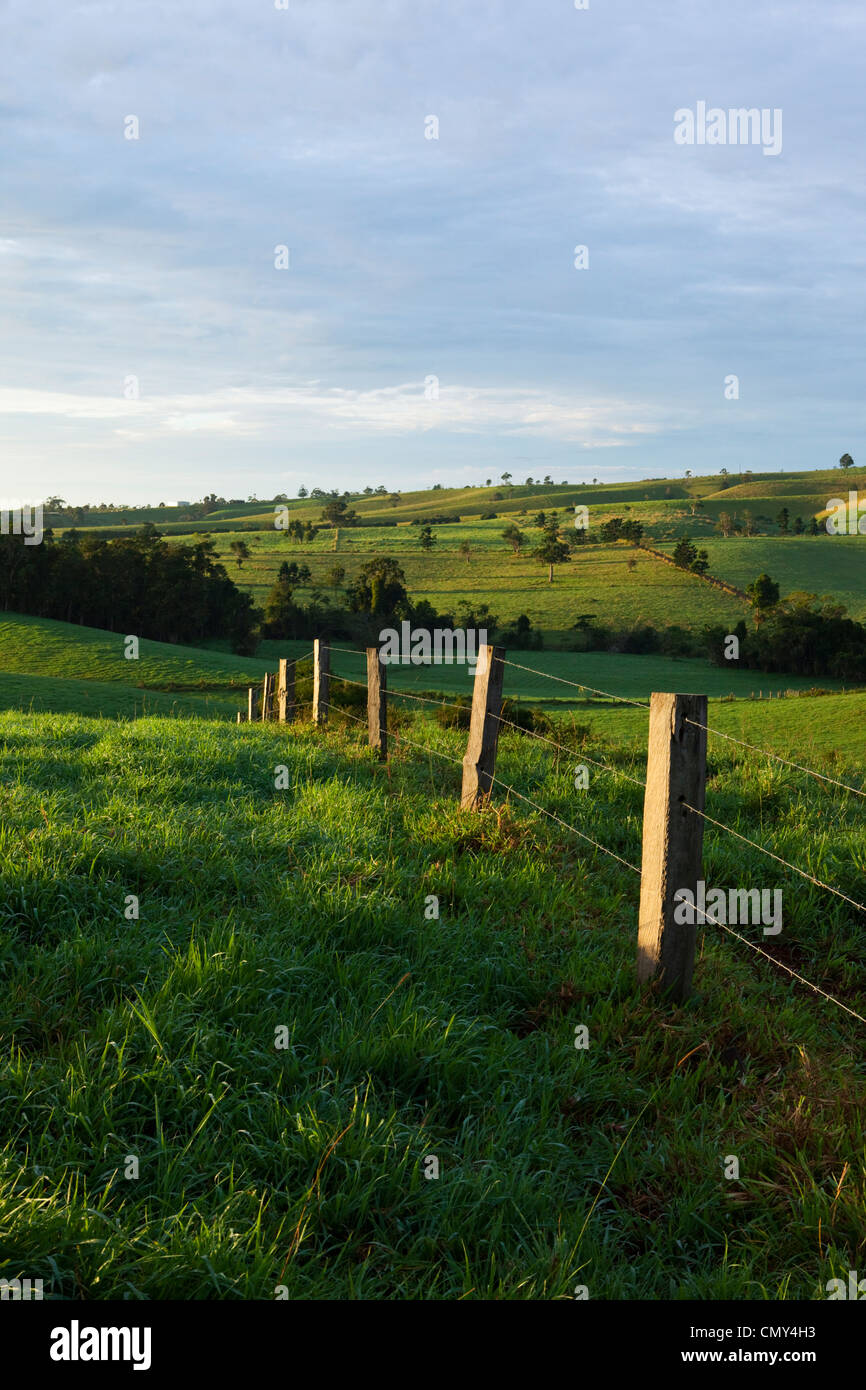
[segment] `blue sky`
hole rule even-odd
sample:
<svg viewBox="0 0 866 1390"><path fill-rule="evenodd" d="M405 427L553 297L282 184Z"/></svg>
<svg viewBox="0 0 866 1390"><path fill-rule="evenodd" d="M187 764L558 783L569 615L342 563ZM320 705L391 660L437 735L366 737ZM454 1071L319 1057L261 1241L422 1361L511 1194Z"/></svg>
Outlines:
<svg viewBox="0 0 866 1390"><path fill-rule="evenodd" d="M844 450L862 458L864 375L864 6L860 3L638 3L634 0L569 1L365 0L207 0L138 4L100 0L52 6L0 3L0 305L4 327L0 376L1 493L136 503L329 487L461 485L509 473L582 481L735 469L832 467ZM768 157L758 145L677 145L674 112L698 105L782 110L782 152ZM574 246L589 247L589 269L574 269ZM724 399L727 375L739 377L739 400ZM289 247L289 269L274 268L278 245ZM124 138L127 116L138 117L139 139ZM438 139L424 138L429 115L439 119Z"/></svg>

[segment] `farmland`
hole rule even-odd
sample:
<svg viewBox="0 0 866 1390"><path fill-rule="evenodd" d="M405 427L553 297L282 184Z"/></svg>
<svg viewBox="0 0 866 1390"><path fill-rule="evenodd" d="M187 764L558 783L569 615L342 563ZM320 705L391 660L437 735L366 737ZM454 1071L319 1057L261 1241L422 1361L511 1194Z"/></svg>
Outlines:
<svg viewBox="0 0 866 1390"><path fill-rule="evenodd" d="M465 667L390 666L391 753L381 764L365 744L363 658L348 639L334 642L330 718L321 728L309 721L309 640L265 638L245 657L219 637L190 647L142 638L130 659L125 633L10 612L0 615L0 946L3 1127L0 1136L0 1265L43 1278L47 1297L75 1299L567 1299L583 1284L593 1299L815 1299L861 1257L864 1167L862 1024L838 1006L866 1013L861 903L866 901L862 768L866 754L866 692L837 680L712 665L700 658L573 650L579 618L627 628L752 624L750 605L630 544L597 542L592 529L613 514L642 519L648 541L664 550L686 532L710 552L710 572L742 589L766 569L782 587L834 595L866 616L857 537L721 535L713 530L720 509L774 517L782 502L839 495L839 473L578 486L445 489L355 500L362 520L398 523L324 529L303 543L274 530L273 509L253 500L200 518L153 517L170 540L211 538L230 575L262 605L284 559L310 567L297 595L339 598L367 560L384 553L400 561L410 597L451 613L461 601L487 604L503 625L526 612L545 647L507 650L504 694L525 732L503 724L491 802L473 814L458 810L466 731L449 705L473 689ZM636 982L635 960L649 695L661 689L709 695L708 814L703 870L707 882L782 891L784 936L699 927L694 997L679 1010ZM236 724L247 693L283 656L300 660L299 722ZM588 505L591 541L556 567L553 584L535 557L535 511ZM413 520L460 511L460 522L434 522L435 544L425 553ZM511 517L530 537L516 556L500 535ZM152 518L99 516L105 535ZM288 511L317 522L323 502L304 499ZM736 1183L721 1168L731 1153L743 1161ZM588 790L575 786L576 765L590 768ZM822 999L782 966L832 994Z"/></svg>
<svg viewBox="0 0 866 1390"><path fill-rule="evenodd" d="M442 756L397 750L386 772L351 733L149 718L128 724L69 716L0 714L3 801L0 1034L4 1037L4 1129L0 1182L0 1256L44 1279L47 1297L272 1299L279 1285L294 1299L567 1299L578 1281L596 1298L810 1299L857 1261L864 1203L862 1061L857 1025L731 938L701 931L695 1005L675 1013L634 984L636 882L624 869L544 817L502 797L470 822L456 808L462 737L416 715L411 736ZM714 761L709 796L717 814L783 854L861 898L866 892L862 812L847 797L724 748ZM861 930L850 909L735 843L711 838L707 879L783 885L788 916L782 958L864 1010ZM501 776L631 861L640 856L640 791L609 774L581 802L566 760L509 732L502 736ZM593 758L634 771L633 761L597 734L580 746ZM720 1157L743 1155L741 1181L725 1182ZM575 1024L589 1027L590 1049L575 1051ZM274 764L288 764L288 787L274 791ZM439 1181L424 1181L426 1156L440 1160ZM441 903L438 921L424 920L428 893ZM131 893L140 903L137 919L124 914Z"/></svg>

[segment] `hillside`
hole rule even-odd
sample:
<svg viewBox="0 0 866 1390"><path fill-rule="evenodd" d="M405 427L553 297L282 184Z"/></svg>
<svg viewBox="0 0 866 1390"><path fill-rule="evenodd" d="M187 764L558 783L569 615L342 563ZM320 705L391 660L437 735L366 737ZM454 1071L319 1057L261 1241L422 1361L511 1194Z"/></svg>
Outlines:
<svg viewBox="0 0 866 1390"><path fill-rule="evenodd" d="M0 943L3 1116L0 1217L5 1255L45 1281L47 1298L273 1298L278 1285L293 1299L571 1298L577 1281L595 1298L812 1299L856 1262L862 1228L861 1060L859 1025L728 936L702 930L695 1003L675 1016L635 984L637 881L623 867L516 801L467 818L456 809L462 739L418 718L411 736L447 759L396 750L388 770L373 762L355 735L171 720L111 724L73 717L0 714L2 799ZM866 896L861 812L797 775L755 769L722 751L708 793L716 813L851 893ZM737 843L710 836L707 878L786 889L785 959L864 1011L860 926L851 910ZM574 793L569 763L507 731L502 740L500 775L628 860L640 855L641 790L605 773L592 799ZM722 1179L720 1155L743 1155L740 1181ZM589 757L616 758L608 743L592 738ZM588 1027L589 1050L575 1050L576 1025ZM288 788L275 791L275 765L288 767ZM424 1181L429 1155L439 1160L439 1181ZM441 904L438 921L424 916L432 893ZM140 916L124 915L134 893Z"/></svg>

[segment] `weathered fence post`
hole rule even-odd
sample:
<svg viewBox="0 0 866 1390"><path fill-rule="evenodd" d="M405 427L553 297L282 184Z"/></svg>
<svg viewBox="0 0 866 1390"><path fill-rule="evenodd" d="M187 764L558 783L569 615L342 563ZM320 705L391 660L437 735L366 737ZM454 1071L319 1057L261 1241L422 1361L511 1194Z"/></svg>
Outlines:
<svg viewBox="0 0 866 1390"><path fill-rule="evenodd" d="M279 664L278 697L278 714L279 722L293 722L295 717L295 660L280 659Z"/></svg>
<svg viewBox="0 0 866 1390"><path fill-rule="evenodd" d="M323 723L327 721L328 713L330 678L330 649L325 639L314 639L313 706L313 720L317 723Z"/></svg>
<svg viewBox="0 0 866 1390"><path fill-rule="evenodd" d="M707 724L707 696L655 693L651 696L644 818L637 971L640 983L658 979L664 991L680 1003L690 992L695 954L696 922L677 923L674 918L677 891L689 890L696 902L697 884L702 872L703 816L684 808L683 802L703 813L705 802L706 762L706 729L697 726Z"/></svg>
<svg viewBox="0 0 866 1390"><path fill-rule="evenodd" d="M477 809L490 794L495 768L504 675L504 648L485 645L479 649L474 685L470 727L466 753L464 757L461 802L461 809Z"/></svg>
<svg viewBox="0 0 866 1390"><path fill-rule="evenodd" d="M263 684L261 718L263 722L271 718L272 714L274 683L274 673L266 673L264 677Z"/></svg>
<svg viewBox="0 0 866 1390"><path fill-rule="evenodd" d="M248 722L253 722L256 718L258 706L258 694L254 687L248 687Z"/></svg>
<svg viewBox="0 0 866 1390"><path fill-rule="evenodd" d="M366 650L367 662L367 690L368 738L370 747L377 750L380 759L384 760L387 755L387 683L386 668L379 655L379 648L369 646Z"/></svg>
<svg viewBox="0 0 866 1390"><path fill-rule="evenodd" d="M237 713L237 722L239 725L242 721L241 711L239 710Z"/></svg>

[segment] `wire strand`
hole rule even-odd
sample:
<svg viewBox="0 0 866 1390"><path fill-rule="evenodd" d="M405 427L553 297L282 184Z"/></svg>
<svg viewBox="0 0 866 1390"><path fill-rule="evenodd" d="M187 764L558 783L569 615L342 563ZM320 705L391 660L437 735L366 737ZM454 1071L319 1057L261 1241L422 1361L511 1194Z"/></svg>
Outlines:
<svg viewBox="0 0 866 1390"><path fill-rule="evenodd" d="M866 1019L843 1003L834 996L825 991L743 936L732 929L729 925L710 915L706 911L695 904L696 911L700 911L706 922L718 926L781 969L785 971L794 979L807 986L810 990L830 1001L866 1025Z"/></svg>
<svg viewBox="0 0 866 1390"><path fill-rule="evenodd" d="M581 759L601 769L622 777L640 787L645 789L646 784L619 769L592 759L582 751L571 749L532 730L526 729L501 716L491 716L501 723L506 724L527 736L534 738Z"/></svg>
<svg viewBox="0 0 866 1390"><path fill-rule="evenodd" d="M681 805L704 819L715 826L723 830L789 869L797 873L817 886L829 891L838 897L849 903L860 911L866 914L866 906L848 896L832 886L818 879L807 871L802 869L777 855L756 842L747 838L732 828L708 815L705 811L700 811L682 800Z"/></svg>
<svg viewBox="0 0 866 1390"><path fill-rule="evenodd" d="M866 797L866 791L854 787L837 779L825 775L764 749L728 734L687 718L685 722L746 748L824 781L843 788L861 797Z"/></svg>
<svg viewBox="0 0 866 1390"><path fill-rule="evenodd" d="M540 671L535 668L528 667L505 658L501 658L503 664L562 683L575 688L588 691L594 694L600 695L618 702L626 703L638 707L648 709L649 705L644 702L634 700L591 687L581 682L575 682L548 672Z"/></svg>

